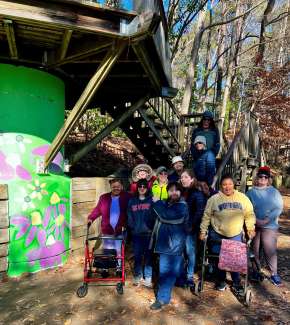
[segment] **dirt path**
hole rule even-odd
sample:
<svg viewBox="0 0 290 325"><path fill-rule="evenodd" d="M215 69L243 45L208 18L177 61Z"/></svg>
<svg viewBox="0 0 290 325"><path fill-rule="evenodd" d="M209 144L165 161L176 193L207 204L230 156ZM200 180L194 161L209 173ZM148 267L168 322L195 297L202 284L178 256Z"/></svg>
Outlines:
<svg viewBox="0 0 290 325"><path fill-rule="evenodd" d="M279 267L284 283L282 287L276 288L267 280L253 288L254 296L252 305L248 309L239 303L230 290L221 293L214 290L212 284L206 284L205 291L200 297L194 296L188 291L178 288L174 289L173 302L163 310L159 312L151 312L149 306L154 300L153 290L133 287L130 275L123 296L117 295L114 288L108 287L90 287L88 295L82 299L77 298L75 292L81 281L82 273L81 260L72 261L63 267L56 270L51 270L36 274L32 276L0 284L0 324L50 324L80 325L85 324L120 324L125 325L134 324L154 325L205 324L209 325L218 324L290 324L290 218L284 217L281 220L281 229L279 239ZM287 197L287 204L289 209L290 197Z"/></svg>

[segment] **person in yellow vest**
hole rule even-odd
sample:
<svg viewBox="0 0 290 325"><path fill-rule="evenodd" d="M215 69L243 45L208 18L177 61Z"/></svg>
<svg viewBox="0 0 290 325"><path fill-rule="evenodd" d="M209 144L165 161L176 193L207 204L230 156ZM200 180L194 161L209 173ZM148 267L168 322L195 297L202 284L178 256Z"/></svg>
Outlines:
<svg viewBox="0 0 290 325"><path fill-rule="evenodd" d="M168 183L168 172L166 167L162 166L158 168L157 167L156 173L157 179L153 182L152 191L153 199L154 201L161 200L166 200L168 197L168 193L166 188Z"/></svg>
<svg viewBox="0 0 290 325"><path fill-rule="evenodd" d="M200 239L204 240L208 232L209 244L212 240L213 245L211 247L212 253L219 254L222 239L227 239L241 241L244 227L245 226L246 235L251 239L255 237L255 224L256 220L252 204L246 195L234 189L234 182L232 176L228 175L224 175L221 180L220 185L220 192L219 192L208 199L200 227ZM226 287L226 271L218 270L216 289L222 292ZM237 290L241 289L239 273L232 272L233 287Z"/></svg>

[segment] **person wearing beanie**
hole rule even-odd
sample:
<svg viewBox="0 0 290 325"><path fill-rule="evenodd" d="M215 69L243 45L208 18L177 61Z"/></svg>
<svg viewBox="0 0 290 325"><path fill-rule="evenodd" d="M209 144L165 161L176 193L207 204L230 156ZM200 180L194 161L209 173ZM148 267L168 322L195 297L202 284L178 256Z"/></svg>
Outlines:
<svg viewBox="0 0 290 325"><path fill-rule="evenodd" d="M148 287L152 287L152 255L149 246L152 231L155 221L155 215L151 212L152 200L152 196L150 195L150 191L148 187L148 183L146 179L142 179L137 182L137 192L134 197L130 199L127 210L128 220L128 227L131 231L132 235L132 241L134 257L134 278L133 283L137 286L144 280L144 285Z"/></svg>
<svg viewBox="0 0 290 325"><path fill-rule="evenodd" d="M215 157L212 151L207 149L207 144L206 139L204 136L200 135L194 139L194 144L196 152L196 158L193 164L193 169L197 179L200 182L205 182L209 188L212 185L213 179L215 175L216 171Z"/></svg>
<svg viewBox="0 0 290 325"><path fill-rule="evenodd" d="M157 178L153 175L153 171L152 169L149 165L145 164L140 164L136 166L135 166L132 172L132 182L130 185L130 193L134 195L135 194L137 193L137 184L138 180L142 179L146 179L148 182L149 189L151 189L154 181Z"/></svg>
<svg viewBox="0 0 290 325"><path fill-rule="evenodd" d="M194 142L197 136L203 136L206 138L207 148L209 150L213 153L215 157L216 157L220 149L220 137L219 132L216 126L213 118L213 114L209 111L205 111L202 116L202 118L197 128L193 130L191 138L191 148L190 148L193 159L196 159L196 155L198 154L195 147Z"/></svg>
<svg viewBox="0 0 290 325"><path fill-rule="evenodd" d="M176 182L180 180L180 177L182 173L184 170L184 161L182 157L180 156L174 156L172 159L172 165L173 171L169 174L168 179L169 182Z"/></svg>
<svg viewBox="0 0 290 325"><path fill-rule="evenodd" d="M167 189L166 189L168 182L168 172L166 167L162 166L160 166L156 171L157 178L153 183L151 191L152 191L154 201L161 200L166 200L168 197Z"/></svg>
<svg viewBox="0 0 290 325"><path fill-rule="evenodd" d="M279 224L278 223L278 219L283 209L283 201L281 195L277 189L270 185L270 180L271 172L269 167L265 166L259 168L255 182L256 185L246 193L253 205L255 214L257 219L256 224L256 235L253 241L253 247L256 261L259 266L260 264L260 246L262 245L266 259L267 265L271 272L271 280L274 285L281 285L281 280L277 270L277 240ZM252 276L254 280L259 280L259 274L255 271Z"/></svg>

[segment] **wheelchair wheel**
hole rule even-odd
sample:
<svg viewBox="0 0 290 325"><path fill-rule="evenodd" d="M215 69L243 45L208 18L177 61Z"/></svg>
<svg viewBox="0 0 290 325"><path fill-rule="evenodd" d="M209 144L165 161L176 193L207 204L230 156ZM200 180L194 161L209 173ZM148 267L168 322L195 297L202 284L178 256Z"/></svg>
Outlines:
<svg viewBox="0 0 290 325"><path fill-rule="evenodd" d="M77 296L80 298L84 298L87 295L88 291L88 285L87 283L83 283L83 285L82 285L78 288L76 294L77 292Z"/></svg>
<svg viewBox="0 0 290 325"><path fill-rule="evenodd" d="M116 290L119 295L122 295L124 292L123 288L123 284L122 283L118 283L116 287Z"/></svg>
<svg viewBox="0 0 290 325"><path fill-rule="evenodd" d="M248 308L250 306L252 299L252 293L250 289L247 289L245 295L245 304Z"/></svg>

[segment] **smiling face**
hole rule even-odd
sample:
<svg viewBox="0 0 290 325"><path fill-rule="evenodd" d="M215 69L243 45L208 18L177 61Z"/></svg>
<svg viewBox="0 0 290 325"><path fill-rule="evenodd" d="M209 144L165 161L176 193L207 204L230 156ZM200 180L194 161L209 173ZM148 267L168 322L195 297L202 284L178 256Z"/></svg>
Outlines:
<svg viewBox="0 0 290 325"><path fill-rule="evenodd" d="M196 150L201 151L199 150L204 150L205 148L205 147L204 143L201 142L197 142L195 145Z"/></svg>
<svg viewBox="0 0 290 325"><path fill-rule="evenodd" d="M159 183L163 184L168 182L168 176L167 172L164 171L158 174L158 179Z"/></svg>
<svg viewBox="0 0 290 325"><path fill-rule="evenodd" d="M138 191L139 195L144 196L145 196L148 190L146 185L141 184L141 185L138 186Z"/></svg>
<svg viewBox="0 0 290 325"><path fill-rule="evenodd" d="M234 183L232 179L231 178L227 178L223 180L221 184L221 189L222 193L228 196L231 196L234 192Z"/></svg>
<svg viewBox="0 0 290 325"><path fill-rule="evenodd" d="M177 172L177 173L182 171L184 167L184 163L181 161L177 162L173 165L174 170Z"/></svg>
<svg viewBox="0 0 290 325"><path fill-rule="evenodd" d="M194 181L194 177L193 179L186 171L181 174L181 178L180 178L182 186L185 188L189 188L193 182Z"/></svg>
<svg viewBox="0 0 290 325"><path fill-rule="evenodd" d="M266 175L265 175L261 174L263 175L258 175L257 180L257 186L260 187L265 187L269 185L269 177Z"/></svg>
<svg viewBox="0 0 290 325"><path fill-rule="evenodd" d="M123 189L123 187L121 183L117 181L112 183L111 184L111 192L112 196L119 196L120 194Z"/></svg>
<svg viewBox="0 0 290 325"><path fill-rule="evenodd" d="M148 176L149 175L147 171L143 170L140 170L137 174L138 179L146 179Z"/></svg>

